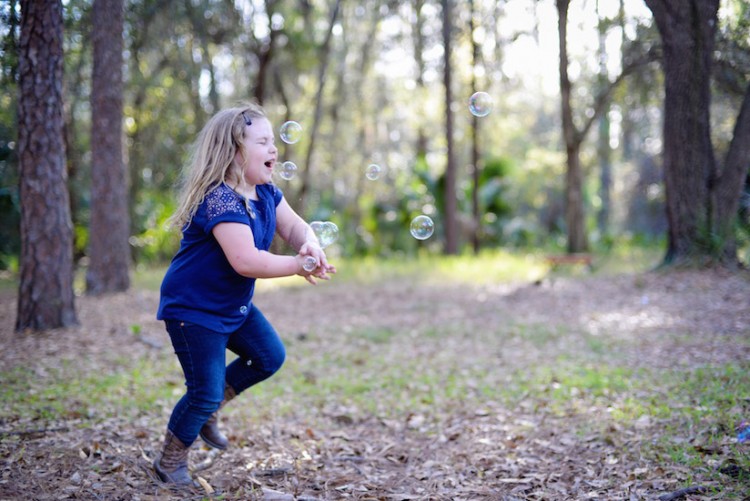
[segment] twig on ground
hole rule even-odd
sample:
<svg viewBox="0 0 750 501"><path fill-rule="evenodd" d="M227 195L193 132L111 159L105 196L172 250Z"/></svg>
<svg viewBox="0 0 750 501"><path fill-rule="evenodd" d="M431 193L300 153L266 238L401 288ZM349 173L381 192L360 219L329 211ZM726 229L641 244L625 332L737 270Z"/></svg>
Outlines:
<svg viewBox="0 0 750 501"><path fill-rule="evenodd" d="M669 493L664 494L658 497L658 501L673 501L684 497L690 494L702 494L708 491L708 487L697 485L699 486L692 486L688 487Z"/></svg>

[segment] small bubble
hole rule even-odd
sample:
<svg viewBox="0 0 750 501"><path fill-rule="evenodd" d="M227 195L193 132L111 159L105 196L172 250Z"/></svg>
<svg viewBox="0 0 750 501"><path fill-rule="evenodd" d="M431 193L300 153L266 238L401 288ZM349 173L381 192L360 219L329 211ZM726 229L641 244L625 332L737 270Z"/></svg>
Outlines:
<svg viewBox="0 0 750 501"><path fill-rule="evenodd" d="M492 111L494 104L492 97L487 92L476 92L469 98L469 110L474 116L481 117L487 116Z"/></svg>
<svg viewBox="0 0 750 501"><path fill-rule="evenodd" d="M245 314L246 314L248 310L247 306L244 305L240 307L240 313L244 315Z"/></svg>
<svg viewBox="0 0 750 501"><path fill-rule="evenodd" d="M432 236L434 229L434 223L432 219L425 215L420 215L413 219L410 225L410 232L413 237L419 240L425 240Z"/></svg>
<svg viewBox="0 0 750 501"><path fill-rule="evenodd" d="M281 164L279 170L279 174L282 179L286 180L290 180L294 178L296 174L298 169L296 164L290 161L286 161Z"/></svg>
<svg viewBox="0 0 750 501"><path fill-rule="evenodd" d="M306 272L311 272L316 268L318 264L316 259L312 256L306 256L304 261L303 268Z"/></svg>
<svg viewBox="0 0 750 501"><path fill-rule="evenodd" d="M382 168L377 164L371 164L366 167L365 174L368 180L376 180L381 176Z"/></svg>

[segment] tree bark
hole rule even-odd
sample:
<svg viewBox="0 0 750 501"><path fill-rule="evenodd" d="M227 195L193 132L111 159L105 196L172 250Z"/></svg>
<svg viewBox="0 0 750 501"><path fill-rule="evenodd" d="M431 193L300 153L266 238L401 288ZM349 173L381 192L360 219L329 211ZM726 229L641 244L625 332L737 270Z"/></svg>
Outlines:
<svg viewBox="0 0 750 501"><path fill-rule="evenodd" d="M21 228L20 278L16 330L32 329L41 330L69 326L77 323L73 289L73 228L71 220L64 147L62 82L63 76L63 8L60 0L23 0L21 4L21 28L19 64L18 147L20 174Z"/></svg>
<svg viewBox="0 0 750 501"><path fill-rule="evenodd" d="M585 218L582 193L583 183L583 177L580 162L580 139L573 122L571 102L571 85L568 74L567 37L567 19L569 0L556 0L559 18L558 30L559 40L559 67L561 98L561 110L563 134L566 152L565 215L567 230L567 251L571 253L584 252L588 250L588 243L585 230Z"/></svg>
<svg viewBox="0 0 750 501"><path fill-rule="evenodd" d="M732 259L736 261L733 239L729 237L742 183L730 169L720 176L711 141L710 119L711 91L710 87L719 0L691 0L677 3L664 0L645 0L651 10L662 39L665 92L663 138L663 158L668 226L668 247L664 260L664 264L679 264L726 258L727 254L735 254ZM737 124L742 135L742 122L748 120L741 112ZM730 217L727 212L733 203L734 211Z"/></svg>
<svg viewBox="0 0 750 501"><path fill-rule="evenodd" d="M93 4L93 59L91 104L92 112L92 177L89 264L86 277L87 293L94 295L109 292L123 291L129 289L130 250L128 241L130 230L128 202L128 178L124 160L122 140L123 92L122 70L123 62L123 0L95 0Z"/></svg>
<svg viewBox="0 0 750 501"><path fill-rule="evenodd" d="M452 45L451 41L452 33L452 0L442 0L443 20L444 68L443 80L445 91L445 110L446 118L445 129L447 148L447 158L445 175L444 218L445 245L444 250L446 254L457 254L458 250L456 214L457 210L456 189L456 171L453 135L453 113L451 107L453 101L452 88L452 72L451 57Z"/></svg>
<svg viewBox="0 0 750 501"><path fill-rule="evenodd" d="M735 124L733 136L724 164L724 168L714 185L713 199L714 215L713 227L719 238L724 245L719 257L722 263L734 266L737 262L737 245L735 229L741 196L750 166L750 83L745 93L739 114Z"/></svg>

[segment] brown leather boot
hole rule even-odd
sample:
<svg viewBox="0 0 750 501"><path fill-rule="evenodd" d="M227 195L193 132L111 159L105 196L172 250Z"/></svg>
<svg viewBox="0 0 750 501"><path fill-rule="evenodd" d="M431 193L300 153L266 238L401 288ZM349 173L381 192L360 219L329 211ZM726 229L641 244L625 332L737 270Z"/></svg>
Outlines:
<svg viewBox="0 0 750 501"><path fill-rule="evenodd" d="M188 471L188 457L189 447L185 446L183 442L168 430L166 434L162 453L158 459L154 461L153 466L155 471L161 480L165 482L183 486L192 486L194 483Z"/></svg>
<svg viewBox="0 0 750 501"><path fill-rule="evenodd" d="M234 389L229 384L225 384L224 395L224 400L222 401L218 410L212 414L200 430L199 435L205 443L211 447L222 450L226 449L228 445L228 438L219 430L218 423L218 415L219 411L225 404L236 396Z"/></svg>

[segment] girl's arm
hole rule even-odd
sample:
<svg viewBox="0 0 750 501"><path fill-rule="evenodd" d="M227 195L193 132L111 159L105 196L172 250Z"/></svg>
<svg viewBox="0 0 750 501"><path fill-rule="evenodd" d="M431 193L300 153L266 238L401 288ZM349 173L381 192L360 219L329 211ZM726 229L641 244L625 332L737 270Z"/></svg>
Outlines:
<svg viewBox="0 0 750 501"><path fill-rule="evenodd" d="M329 264L317 238L311 227L296 213L283 197L276 210L277 232L281 238L285 241L301 255L314 257L318 263L318 267L314 270L313 275L328 280L327 273L335 273L335 267Z"/></svg>
<svg viewBox="0 0 750 501"><path fill-rule="evenodd" d="M237 223L226 222L218 224L213 228L212 232L222 249L230 264L236 272L243 276L255 278L273 278L291 276L297 274L308 278L310 274L303 269L304 255L300 254L296 256L283 256L260 250L255 247L253 232L248 225Z"/></svg>

